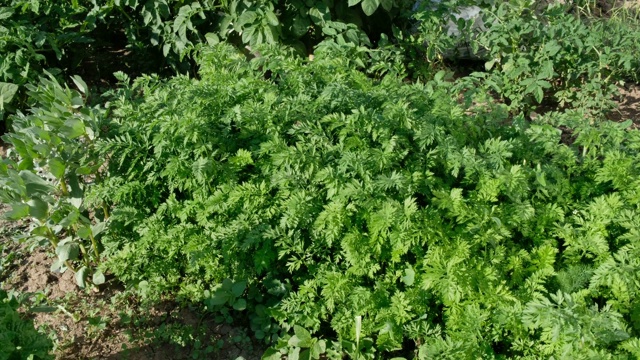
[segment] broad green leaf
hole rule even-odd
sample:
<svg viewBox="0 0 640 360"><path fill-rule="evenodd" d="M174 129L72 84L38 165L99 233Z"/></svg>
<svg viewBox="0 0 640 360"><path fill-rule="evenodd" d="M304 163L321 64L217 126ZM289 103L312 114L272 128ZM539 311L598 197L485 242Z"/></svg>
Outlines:
<svg viewBox="0 0 640 360"><path fill-rule="evenodd" d="M485 69L488 71L490 71L496 63L497 61L497 59L492 59L494 60L487 61L485 64Z"/></svg>
<svg viewBox="0 0 640 360"><path fill-rule="evenodd" d="M82 198L84 194L84 193L80 185L79 180L76 174L71 173L69 176L68 180L68 184L71 191L70 193L72 197L78 197Z"/></svg>
<svg viewBox="0 0 640 360"><path fill-rule="evenodd" d="M87 268L88 267L84 266L77 271L75 275L75 279L77 283L80 288L84 288L86 285L86 276Z"/></svg>
<svg viewBox="0 0 640 360"><path fill-rule="evenodd" d="M356 5L360 3L362 1L360 0L348 0L348 6L351 7Z"/></svg>
<svg viewBox="0 0 640 360"><path fill-rule="evenodd" d="M227 303L229 299L228 295L223 291L219 290L218 290L213 293L213 294L209 300L209 303L213 305L223 305Z"/></svg>
<svg viewBox="0 0 640 360"><path fill-rule="evenodd" d="M326 342L323 340L318 340L311 348L310 355L312 359L320 359L320 356L326 352Z"/></svg>
<svg viewBox="0 0 640 360"><path fill-rule="evenodd" d="M234 284L233 285L231 289L232 294L236 297L237 297L241 296L244 291L246 287L246 281L241 281Z"/></svg>
<svg viewBox="0 0 640 360"><path fill-rule="evenodd" d="M30 171L24 170L18 173L23 180L26 187L27 196L32 197L35 195L39 195L43 194L47 195L53 192L53 186L48 183L43 179L39 176Z"/></svg>
<svg viewBox="0 0 640 360"><path fill-rule="evenodd" d="M278 18L276 16L272 11L268 10L265 13L266 18L269 24L273 26L278 26L279 24Z"/></svg>
<svg viewBox="0 0 640 360"><path fill-rule="evenodd" d="M253 11L246 11L242 13L238 19L238 23L242 26L244 26L249 25L254 23L257 17L255 12Z"/></svg>
<svg viewBox="0 0 640 360"><path fill-rule="evenodd" d="M300 37L304 35L308 32L311 23L308 17L304 16L298 16L294 18L293 23L291 27L291 29L293 33L296 37Z"/></svg>
<svg viewBox="0 0 640 360"><path fill-rule="evenodd" d="M544 94L543 91L542 87L538 86L537 85L534 89L534 96L537 102L540 103L542 102Z"/></svg>
<svg viewBox="0 0 640 360"><path fill-rule="evenodd" d="M415 277L415 271L409 266L404 270L405 272L405 276L402 277L402 279L405 284L405 285L409 286L413 285Z"/></svg>
<svg viewBox="0 0 640 360"><path fill-rule="evenodd" d="M88 87L81 77L77 75L75 75L71 77L71 78L77 87L80 91L82 93L86 95L88 92Z"/></svg>
<svg viewBox="0 0 640 360"><path fill-rule="evenodd" d="M380 4L380 0L362 0L361 6L363 11L367 16L371 16L378 8Z"/></svg>
<svg viewBox="0 0 640 360"><path fill-rule="evenodd" d="M300 351L299 359L302 360L310 360L311 358L310 353L310 349L305 349Z"/></svg>
<svg viewBox="0 0 640 360"><path fill-rule="evenodd" d="M82 226L78 228L77 233L78 236L83 239L90 239L90 238L92 234L91 228L88 226Z"/></svg>
<svg viewBox="0 0 640 360"><path fill-rule="evenodd" d="M60 270L65 268L65 263L58 258L56 258L52 263L50 270L52 272L59 272Z"/></svg>
<svg viewBox="0 0 640 360"><path fill-rule="evenodd" d="M215 45L219 43L220 41L220 39L217 34L209 32L210 33L205 34L205 39L206 39L208 44L211 45Z"/></svg>
<svg viewBox="0 0 640 360"><path fill-rule="evenodd" d="M265 351L261 357L261 360L281 360L282 358L282 354L277 350L272 347L270 347Z"/></svg>
<svg viewBox="0 0 640 360"><path fill-rule="evenodd" d="M302 327L294 324L294 331L295 335L291 337L288 343L292 346L307 347L311 346L311 342L312 338L310 332Z"/></svg>
<svg viewBox="0 0 640 360"><path fill-rule="evenodd" d="M9 18L14 14L15 10L11 7L0 7L0 20L8 19Z"/></svg>
<svg viewBox="0 0 640 360"><path fill-rule="evenodd" d="M34 198L28 202L29 208L29 215L37 219L42 220L46 219L48 215L48 204L44 201L38 198Z"/></svg>
<svg viewBox="0 0 640 360"><path fill-rule="evenodd" d="M78 258L79 252L79 247L77 243L71 242L67 242L63 244L59 244L56 250L56 254L58 255L58 259L63 262L69 260L74 260Z"/></svg>
<svg viewBox="0 0 640 360"><path fill-rule="evenodd" d="M234 302L233 307L235 310L242 311L246 309L246 306L247 304L245 299L239 299Z"/></svg>
<svg viewBox="0 0 640 360"><path fill-rule="evenodd" d="M55 311L58 310L58 307L48 306L36 306L29 309L29 312L40 313L50 313Z"/></svg>
<svg viewBox="0 0 640 360"><path fill-rule="evenodd" d="M394 0L380 0L380 2L383 8L387 11L389 11L393 8Z"/></svg>
<svg viewBox="0 0 640 360"><path fill-rule="evenodd" d="M61 179L63 178L65 173L66 165L60 158L56 157L52 158L48 161L50 171L57 179Z"/></svg>
<svg viewBox="0 0 640 360"><path fill-rule="evenodd" d="M4 215L5 218L12 220L18 220L26 217L29 216L30 212L30 207L28 204L22 203L15 203L11 204L12 209L6 213Z"/></svg>
<svg viewBox="0 0 640 360"><path fill-rule="evenodd" d="M79 213L77 209L71 209L71 210L63 219L58 222L58 225L64 228L66 228L76 224L79 218Z"/></svg>
<svg viewBox="0 0 640 360"><path fill-rule="evenodd" d="M314 23L318 25L322 25L326 22L331 20L331 15L330 10L323 2L318 2L315 7L311 8L308 13L311 19Z"/></svg>
<svg viewBox="0 0 640 360"><path fill-rule="evenodd" d="M13 83L0 82L0 110L4 109L4 105L10 103L18 89L18 85L12 84Z"/></svg>
<svg viewBox="0 0 640 360"><path fill-rule="evenodd" d="M85 134L85 126L82 120L75 118L71 118L64 121L64 126L60 129L60 133L70 139L74 139L81 136Z"/></svg>
<svg viewBox="0 0 640 360"><path fill-rule="evenodd" d="M92 282L96 285L100 285L105 283L105 277L101 270L96 270L93 275L92 278Z"/></svg>
<svg viewBox="0 0 640 360"><path fill-rule="evenodd" d="M91 230L93 234L94 237L96 237L102 233L106 227L107 223L108 222L99 222L92 226L91 225Z"/></svg>
<svg viewBox="0 0 640 360"><path fill-rule="evenodd" d="M301 349L298 347L295 348L287 354L287 360L300 360L300 353Z"/></svg>

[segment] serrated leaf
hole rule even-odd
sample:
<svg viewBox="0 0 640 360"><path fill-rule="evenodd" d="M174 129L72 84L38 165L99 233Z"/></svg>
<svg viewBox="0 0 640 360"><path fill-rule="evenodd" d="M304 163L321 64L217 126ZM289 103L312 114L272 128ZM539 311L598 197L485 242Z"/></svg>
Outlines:
<svg viewBox="0 0 640 360"><path fill-rule="evenodd" d="M380 4L380 0L362 0L361 6L363 11L367 16L371 16L378 8Z"/></svg>

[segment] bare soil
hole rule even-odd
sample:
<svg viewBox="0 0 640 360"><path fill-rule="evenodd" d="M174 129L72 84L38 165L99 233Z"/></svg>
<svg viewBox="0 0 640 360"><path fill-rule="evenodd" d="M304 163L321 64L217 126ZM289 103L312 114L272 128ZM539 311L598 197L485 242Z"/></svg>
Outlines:
<svg viewBox="0 0 640 360"><path fill-rule="evenodd" d="M621 98L618 104L618 109L612 112L609 116L610 119L616 121L625 121L629 119L632 120L636 128L640 128L640 85L633 84L620 89Z"/></svg>

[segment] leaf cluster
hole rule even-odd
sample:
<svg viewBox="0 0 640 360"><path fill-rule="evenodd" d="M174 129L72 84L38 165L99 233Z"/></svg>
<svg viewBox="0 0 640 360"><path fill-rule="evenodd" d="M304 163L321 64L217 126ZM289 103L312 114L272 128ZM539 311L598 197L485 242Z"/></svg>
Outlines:
<svg viewBox="0 0 640 360"><path fill-rule="evenodd" d="M0 290L0 359L6 360L21 359L54 359L49 353L53 347L52 341L44 335L38 332L35 328L32 320L25 319L18 311L20 304L16 299L10 298L4 290Z"/></svg>
<svg viewBox="0 0 640 360"><path fill-rule="evenodd" d="M92 188L90 198L113 206L108 235L102 238L109 255L108 266L119 278L152 300L170 294L189 301L202 301L212 309L224 307L231 317L260 312L253 329L269 335L259 326L269 319L283 331L294 330L296 341L286 341L274 350L314 354L324 347L328 356L339 358L348 351L429 358L510 357L516 358L616 356L627 359L637 352L638 265L638 198L640 136L625 123L586 124L579 112L551 113L530 124L520 119L507 126L507 113L465 114L437 84L407 84L393 74L376 81L353 69L348 59L326 47L313 61L303 61L278 48L260 49L266 55L250 62L227 45L220 45L201 52L199 80L179 77L164 82L149 76L124 84L111 103L110 131L95 146L110 159L105 181ZM354 331L355 318L362 320Z"/></svg>

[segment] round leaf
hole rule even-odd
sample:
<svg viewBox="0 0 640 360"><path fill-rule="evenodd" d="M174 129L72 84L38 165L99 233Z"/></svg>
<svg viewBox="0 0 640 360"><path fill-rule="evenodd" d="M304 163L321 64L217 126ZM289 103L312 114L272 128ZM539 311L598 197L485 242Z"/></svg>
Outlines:
<svg viewBox="0 0 640 360"><path fill-rule="evenodd" d="M370 16L376 11L380 4L380 0L363 0L361 5L362 7L363 12L368 16Z"/></svg>
<svg viewBox="0 0 640 360"><path fill-rule="evenodd" d="M239 299L234 302L233 307L235 310L242 311L246 309L246 306L247 304L245 299Z"/></svg>
<svg viewBox="0 0 640 360"><path fill-rule="evenodd" d="M93 275L92 278L92 282L96 285L100 285L104 283L105 281L105 277L101 270L96 270Z"/></svg>

